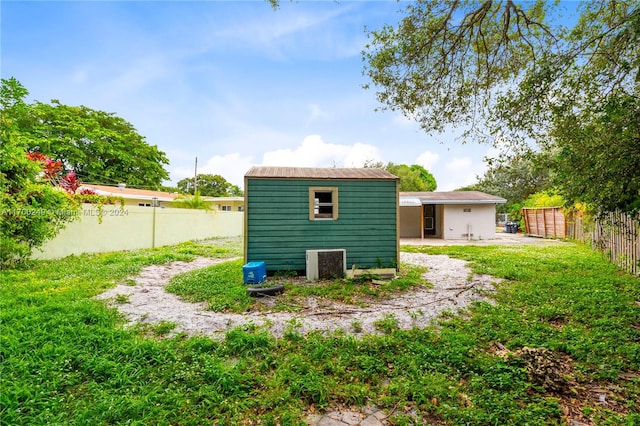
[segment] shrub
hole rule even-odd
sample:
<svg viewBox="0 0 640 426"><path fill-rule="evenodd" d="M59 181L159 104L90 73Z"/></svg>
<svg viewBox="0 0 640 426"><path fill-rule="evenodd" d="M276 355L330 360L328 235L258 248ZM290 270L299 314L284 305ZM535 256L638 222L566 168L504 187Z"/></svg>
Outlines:
<svg viewBox="0 0 640 426"><path fill-rule="evenodd" d="M0 138L3 142L0 146L0 263L2 267L12 266L26 259L31 255L33 248L41 245L48 239L56 235L65 223L77 217L77 208L64 190L53 187L50 181L50 175L57 167L57 163L34 154L27 155L27 143L30 137L20 131L20 122L25 119L25 106L22 100L28 93L15 79L3 80L0 102L2 107L0 119Z"/></svg>

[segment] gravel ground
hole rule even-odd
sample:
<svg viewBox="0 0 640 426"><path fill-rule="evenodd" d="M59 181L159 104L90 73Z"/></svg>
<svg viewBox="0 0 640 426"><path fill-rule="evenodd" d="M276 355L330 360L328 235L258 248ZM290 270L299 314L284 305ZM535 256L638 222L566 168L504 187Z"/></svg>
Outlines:
<svg viewBox="0 0 640 426"><path fill-rule="evenodd" d="M443 312L462 310L469 306L473 301L486 300L498 279L489 276L472 274L465 261L450 258L446 256L402 252L400 261L428 267L423 277L433 285L433 289L416 289L361 307L309 298L302 302L302 309L297 312L253 312L241 314L212 312L205 310L206 304L185 302L164 290L171 277L194 269L203 268L225 260L200 258L190 262L176 262L166 265L156 265L143 269L139 275L133 278L135 285L121 284L98 296L119 309L131 323L158 323L162 320L177 323L176 332L184 332L190 335L205 335L222 339L230 329L247 324L254 324L270 330L275 337L280 337L290 329L303 334L313 330L332 331L340 329L349 334L371 334L378 333L373 323L390 315L394 316L402 329L427 326Z"/></svg>
<svg viewBox="0 0 640 426"><path fill-rule="evenodd" d="M481 240L447 240L435 238L427 238L423 239L417 238L402 238L400 241L401 245L433 245L438 246L461 245L478 245L482 246L493 245L534 245L553 246L575 244L571 242L559 239L534 237L519 233L514 234L501 232L496 232L494 238Z"/></svg>

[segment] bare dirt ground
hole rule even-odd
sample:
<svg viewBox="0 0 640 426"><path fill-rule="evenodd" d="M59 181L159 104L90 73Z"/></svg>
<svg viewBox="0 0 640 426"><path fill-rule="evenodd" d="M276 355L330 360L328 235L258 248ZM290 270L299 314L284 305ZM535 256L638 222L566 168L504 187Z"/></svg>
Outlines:
<svg viewBox="0 0 640 426"><path fill-rule="evenodd" d="M375 323L392 315L401 329L420 328L427 326L443 312L465 309L473 301L486 299L497 279L489 276L472 274L464 261L441 255L430 255L415 253L401 253L401 261L428 267L423 277L434 286L430 289L422 288L409 291L387 299L373 302L367 306L360 307L314 298L303 299L298 312L277 312L219 313L205 310L206 304L185 302L164 290L171 277L194 269L206 267L225 260L199 258L191 262L176 262L166 265L156 265L143 269L139 275L131 278L136 285L121 284L98 296L119 309L131 323L157 323L163 321L177 323L176 332L222 338L226 332L236 327L251 324L270 330L275 337L280 337L287 331L295 331L304 334L313 330L332 332L338 329L351 334L377 333Z"/></svg>

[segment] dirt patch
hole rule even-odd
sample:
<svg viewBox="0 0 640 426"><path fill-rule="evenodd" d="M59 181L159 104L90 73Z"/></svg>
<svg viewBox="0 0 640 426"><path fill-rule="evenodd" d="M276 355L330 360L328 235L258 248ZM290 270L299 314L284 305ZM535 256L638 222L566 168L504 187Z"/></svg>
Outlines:
<svg viewBox="0 0 640 426"><path fill-rule="evenodd" d="M401 261L427 267L428 271L422 276L434 286L430 289L415 289L381 301L376 301L365 307L360 307L310 298L303 300L299 311L294 313L261 311L238 314L206 311L206 304L185 302L164 290L171 277L191 270L205 267L227 260L199 258L191 262L176 262L166 265L155 265L143 269L139 275L126 281L136 284L131 285L121 284L97 297L106 300L121 311L131 323L157 323L163 321L176 323L175 332L183 332L192 335L204 335L221 338L228 331L236 327L251 324L270 330L275 337L282 337L286 331L294 331L303 334L316 330L331 332L340 329L349 334L378 334L375 323L392 315L400 329L422 328L431 324L433 320L446 311L455 311L465 309L474 301L487 300L487 295L494 290L493 284L499 280L491 276L473 274L464 261L450 258L443 255L431 255L416 253L401 253Z"/></svg>
<svg viewBox="0 0 640 426"><path fill-rule="evenodd" d="M574 361L566 354L540 347L536 348L524 347L513 352L500 343L494 343L488 352L507 360L517 359L521 362L527 373L530 382L544 389L547 397L557 399L561 412L566 423L571 426L590 426L598 423L590 417L589 413L593 413L596 419L598 410L605 410L627 416L630 410L626 402L632 400L633 396L625 394L624 388L617 383L607 382L578 382L575 377L573 365ZM637 380L640 376L634 373L622 373L619 377L623 380Z"/></svg>

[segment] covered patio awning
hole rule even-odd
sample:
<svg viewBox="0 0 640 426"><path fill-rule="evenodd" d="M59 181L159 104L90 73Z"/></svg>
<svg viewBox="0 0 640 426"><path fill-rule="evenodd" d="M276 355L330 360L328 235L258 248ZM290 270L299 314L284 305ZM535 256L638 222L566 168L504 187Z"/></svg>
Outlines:
<svg viewBox="0 0 640 426"><path fill-rule="evenodd" d="M399 201L399 205L402 206L421 206L422 204L421 200L419 198L413 197L400 197Z"/></svg>
<svg viewBox="0 0 640 426"><path fill-rule="evenodd" d="M477 191L453 191L449 192L401 192L399 195L399 206L419 206L425 204L501 204L506 203L506 199Z"/></svg>

